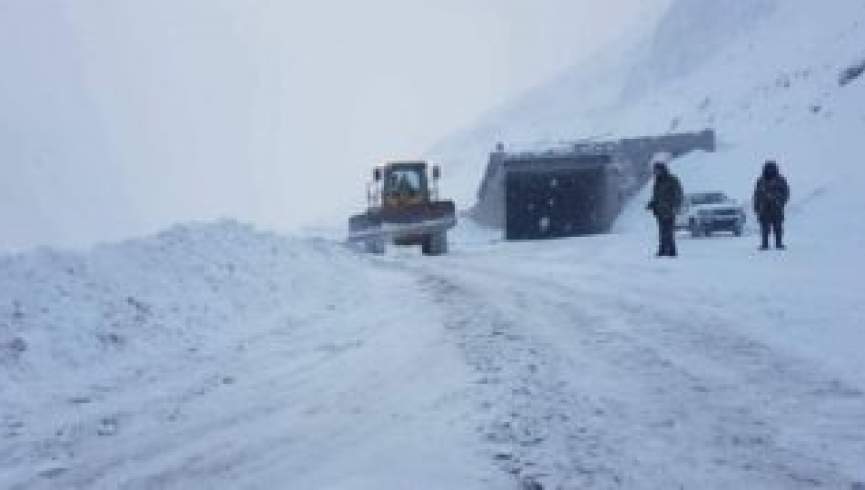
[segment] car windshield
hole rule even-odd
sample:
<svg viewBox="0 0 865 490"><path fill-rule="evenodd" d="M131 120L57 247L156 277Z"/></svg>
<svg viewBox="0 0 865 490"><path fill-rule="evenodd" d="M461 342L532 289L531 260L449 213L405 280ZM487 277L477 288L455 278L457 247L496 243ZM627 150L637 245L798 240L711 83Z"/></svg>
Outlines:
<svg viewBox="0 0 865 490"><path fill-rule="evenodd" d="M720 204L726 202L728 199L724 193L716 192L718 193L708 193L694 194L689 197L689 202L693 205Z"/></svg>

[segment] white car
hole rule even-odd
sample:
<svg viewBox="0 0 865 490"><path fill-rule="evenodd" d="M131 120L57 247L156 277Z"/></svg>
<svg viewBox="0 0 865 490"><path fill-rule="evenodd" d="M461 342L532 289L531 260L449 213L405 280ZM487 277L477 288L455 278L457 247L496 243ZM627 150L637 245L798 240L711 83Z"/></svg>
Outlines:
<svg viewBox="0 0 865 490"><path fill-rule="evenodd" d="M694 237L708 236L717 231L726 231L731 232L736 236L741 236L746 220L746 214L742 205L722 192L714 191L688 194L685 196L682 208L676 219L676 228L689 230Z"/></svg>

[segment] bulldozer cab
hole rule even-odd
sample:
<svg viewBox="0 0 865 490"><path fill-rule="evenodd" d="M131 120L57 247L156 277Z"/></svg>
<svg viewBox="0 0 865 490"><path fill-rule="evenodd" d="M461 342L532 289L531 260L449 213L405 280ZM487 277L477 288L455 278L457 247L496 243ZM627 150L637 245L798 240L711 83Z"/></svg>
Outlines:
<svg viewBox="0 0 865 490"><path fill-rule="evenodd" d="M393 163L386 166L381 173L382 185L381 189L382 199L384 207L400 207L420 204L430 201L430 194L426 168L426 164L422 162Z"/></svg>

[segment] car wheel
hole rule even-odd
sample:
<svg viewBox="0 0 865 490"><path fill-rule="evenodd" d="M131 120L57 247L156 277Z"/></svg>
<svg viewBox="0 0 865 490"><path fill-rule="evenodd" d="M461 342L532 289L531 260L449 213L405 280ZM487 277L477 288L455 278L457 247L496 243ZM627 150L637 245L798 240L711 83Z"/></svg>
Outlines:
<svg viewBox="0 0 865 490"><path fill-rule="evenodd" d="M696 238L700 236L700 229L692 219L689 223L689 229L691 233L692 237Z"/></svg>

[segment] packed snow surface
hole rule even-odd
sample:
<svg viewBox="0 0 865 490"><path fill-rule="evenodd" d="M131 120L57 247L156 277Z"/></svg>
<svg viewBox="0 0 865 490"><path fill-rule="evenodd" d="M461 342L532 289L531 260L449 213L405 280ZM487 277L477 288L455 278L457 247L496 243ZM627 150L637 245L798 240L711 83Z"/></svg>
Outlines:
<svg viewBox="0 0 865 490"><path fill-rule="evenodd" d="M651 259L651 234L635 216L632 225L613 235L539 243L502 243L497 234L465 224L455 233L453 254L433 260L399 248L384 257L367 257L325 240L281 238L231 222L178 227L153 238L104 247L83 255L41 251L3 259L0 268L0 488L516 488L518 479L531 479L553 488L848 488L865 480L865 364L860 353L864 340L865 301L858 270L792 225L789 251L757 253L753 238L682 239L680 261Z"/></svg>

